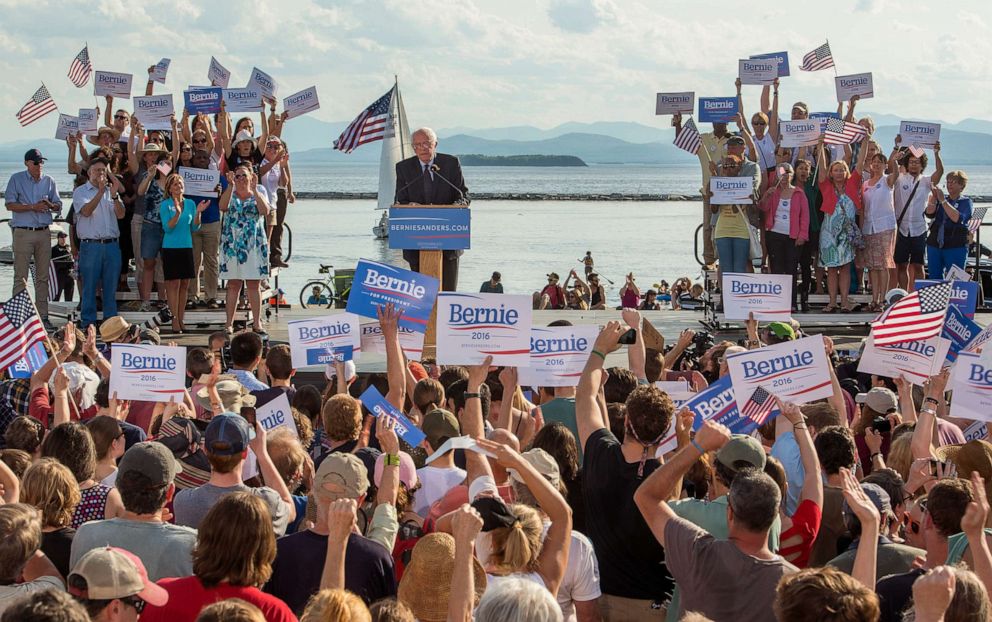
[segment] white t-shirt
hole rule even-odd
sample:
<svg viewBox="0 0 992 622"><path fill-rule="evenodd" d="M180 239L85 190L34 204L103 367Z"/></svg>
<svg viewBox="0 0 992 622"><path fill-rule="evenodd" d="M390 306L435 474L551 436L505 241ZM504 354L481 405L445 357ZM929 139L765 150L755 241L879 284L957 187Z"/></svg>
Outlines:
<svg viewBox="0 0 992 622"><path fill-rule="evenodd" d="M277 199L277 191L279 187L279 182L281 175L281 165L277 163L265 174L261 176L260 183L266 190L268 197L268 201L271 206L275 206ZM268 159L263 159L261 165L264 166L268 163Z"/></svg>
<svg viewBox="0 0 992 622"><path fill-rule="evenodd" d="M415 495L415 501L414 512L421 516L426 517L430 507L447 493L451 488L462 483L465 479L467 474L465 470L455 467L434 467L428 465L417 470L418 478L422 485Z"/></svg>
<svg viewBox="0 0 992 622"><path fill-rule="evenodd" d="M931 192L932 185L930 177L922 173L917 179L908 173L902 173L897 179L893 196L895 214L898 219L909 198L918 179L920 184L906 210L899 227L899 232L905 236L917 237L926 233L926 225L924 214L927 202Z"/></svg>
<svg viewBox="0 0 992 622"><path fill-rule="evenodd" d="M600 579L598 563L591 541L583 534L572 530L567 564L556 598L562 610L564 622L576 622L576 616L574 602L584 602L598 599L602 594L600 586ZM546 537L550 522L546 521L544 525L544 537Z"/></svg>
<svg viewBox="0 0 992 622"><path fill-rule="evenodd" d="M791 199L780 199L776 210L772 230L774 232L786 235L790 235L791 204Z"/></svg>
<svg viewBox="0 0 992 622"><path fill-rule="evenodd" d="M0 586L0 615L14 602L19 599L32 593L50 589L58 591L65 591L65 586L59 578L50 576L41 576L33 581L8 585Z"/></svg>
<svg viewBox="0 0 992 622"><path fill-rule="evenodd" d="M769 133L766 132L764 136L760 139L755 136L751 136L758 152L758 162L762 170L766 170L772 168L776 165L775 150L775 143L772 139Z"/></svg>
<svg viewBox="0 0 992 622"><path fill-rule="evenodd" d="M872 234L893 230L896 226L896 217L893 198L893 188L889 187L886 176L882 176L875 185L866 180L863 184L863 204L864 208L863 233Z"/></svg>

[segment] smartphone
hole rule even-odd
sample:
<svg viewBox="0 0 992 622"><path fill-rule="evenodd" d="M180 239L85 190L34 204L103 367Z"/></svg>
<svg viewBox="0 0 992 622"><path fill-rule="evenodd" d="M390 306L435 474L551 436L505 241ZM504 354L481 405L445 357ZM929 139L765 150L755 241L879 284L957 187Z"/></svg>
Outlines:
<svg viewBox="0 0 992 622"><path fill-rule="evenodd" d="M636 329L631 328L620 336L618 343L622 345L634 345L637 341L637 333Z"/></svg>
<svg viewBox="0 0 992 622"><path fill-rule="evenodd" d="M888 418L884 417L875 417L871 425L872 429L881 434L882 433L891 432L891 422Z"/></svg>
<svg viewBox="0 0 992 622"><path fill-rule="evenodd" d="M256 411L255 407L242 406L240 412L241 416L247 420L250 425L254 428L256 424Z"/></svg>
<svg viewBox="0 0 992 622"><path fill-rule="evenodd" d="M929 463L930 475L936 477L938 476L938 465L941 465L941 472L948 473L950 463L947 461L941 461L934 459L930 459Z"/></svg>

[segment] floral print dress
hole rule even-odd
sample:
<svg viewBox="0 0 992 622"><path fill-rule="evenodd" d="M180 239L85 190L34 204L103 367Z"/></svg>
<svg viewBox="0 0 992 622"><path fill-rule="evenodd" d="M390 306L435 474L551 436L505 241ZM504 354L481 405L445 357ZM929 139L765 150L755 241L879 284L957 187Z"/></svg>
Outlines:
<svg viewBox="0 0 992 622"><path fill-rule="evenodd" d="M263 217L259 215L254 195L242 200L236 193L232 193L228 209L224 215L221 234L221 246L219 272L222 279L229 280L261 280L269 275L268 257L269 253Z"/></svg>
<svg viewBox="0 0 992 622"><path fill-rule="evenodd" d="M834 268L840 267L853 261L855 257L855 250L852 242L851 233L852 226L856 226L856 208L853 201L845 194L841 194L838 198L834 212L830 214L825 214L821 227L819 248L820 252L819 260L821 267Z"/></svg>

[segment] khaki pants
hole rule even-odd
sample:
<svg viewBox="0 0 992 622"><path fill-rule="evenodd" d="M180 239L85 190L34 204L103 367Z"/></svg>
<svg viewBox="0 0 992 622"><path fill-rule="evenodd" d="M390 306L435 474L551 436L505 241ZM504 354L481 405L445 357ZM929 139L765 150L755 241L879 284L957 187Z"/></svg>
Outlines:
<svg viewBox="0 0 992 622"><path fill-rule="evenodd" d="M14 261L14 280L12 293L16 294L27 288L30 262L33 256L35 265L34 292L34 302L39 314L42 319L48 319L48 304L49 270L52 242L48 228L34 231L15 227L12 232Z"/></svg>
<svg viewBox="0 0 992 622"><path fill-rule="evenodd" d="M219 280L219 246L221 230L221 221L211 223L202 224L199 230L192 233L195 280L188 292L188 299L192 300L200 295L201 287L200 269L202 264L203 270L203 286L206 300L216 300Z"/></svg>
<svg viewBox="0 0 992 622"><path fill-rule="evenodd" d="M644 620L653 620L664 621L667 616L667 607L653 608L654 601L633 599L604 594L600 598L600 609L602 617L605 622L638 622Z"/></svg>

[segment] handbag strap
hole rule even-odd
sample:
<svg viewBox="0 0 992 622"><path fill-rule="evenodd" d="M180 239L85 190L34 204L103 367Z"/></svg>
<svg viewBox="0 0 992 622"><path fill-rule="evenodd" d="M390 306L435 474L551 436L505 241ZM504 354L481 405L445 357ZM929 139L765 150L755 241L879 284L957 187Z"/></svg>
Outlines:
<svg viewBox="0 0 992 622"><path fill-rule="evenodd" d="M908 208L918 189L920 182L922 178L922 173L921 177L917 179L915 184L909 196L906 201L904 206L897 219L897 231L901 224L902 220Z"/></svg>

